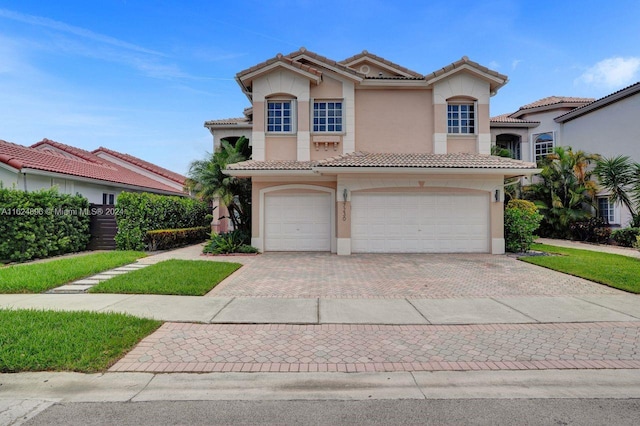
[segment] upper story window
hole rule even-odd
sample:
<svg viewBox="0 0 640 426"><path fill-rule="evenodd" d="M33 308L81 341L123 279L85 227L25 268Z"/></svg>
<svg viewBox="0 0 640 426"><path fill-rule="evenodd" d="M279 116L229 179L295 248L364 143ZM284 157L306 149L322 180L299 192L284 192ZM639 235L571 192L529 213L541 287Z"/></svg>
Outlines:
<svg viewBox="0 0 640 426"><path fill-rule="evenodd" d="M459 104L448 104L448 134L475 134L475 105L472 103L461 103Z"/></svg>
<svg viewBox="0 0 640 426"><path fill-rule="evenodd" d="M115 203L115 194L111 193L103 193L102 196L102 204L105 205L114 205Z"/></svg>
<svg viewBox="0 0 640 426"><path fill-rule="evenodd" d="M313 104L313 132L343 132L343 101L315 101Z"/></svg>
<svg viewBox="0 0 640 426"><path fill-rule="evenodd" d="M293 101L289 100L271 100L267 102L267 132L276 133L290 133L294 131L294 116Z"/></svg>
<svg viewBox="0 0 640 426"><path fill-rule="evenodd" d="M605 219L609 224L613 224L617 223L616 219L616 215L615 206L611 201L609 197L598 197L597 201L598 203L598 216Z"/></svg>
<svg viewBox="0 0 640 426"><path fill-rule="evenodd" d="M537 134L533 135L533 143L534 157L536 162L540 161L548 155L553 153L554 143L554 136L552 132L546 132L548 133Z"/></svg>

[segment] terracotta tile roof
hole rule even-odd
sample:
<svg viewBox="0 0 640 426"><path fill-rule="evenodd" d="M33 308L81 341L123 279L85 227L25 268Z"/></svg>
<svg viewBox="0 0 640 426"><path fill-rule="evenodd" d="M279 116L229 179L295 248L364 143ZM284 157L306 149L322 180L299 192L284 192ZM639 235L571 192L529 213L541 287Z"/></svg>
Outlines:
<svg viewBox="0 0 640 426"><path fill-rule="evenodd" d="M239 117L237 118L230 118L213 120L209 120L205 122L205 128L206 126L215 125L237 125L250 124L249 118L245 117Z"/></svg>
<svg viewBox="0 0 640 426"><path fill-rule="evenodd" d="M135 186L148 189L179 194L183 193L171 187L100 158L88 151L44 139L43 141L28 147L0 140L0 161L18 170L31 169L69 175L108 182ZM47 149L45 145L53 146L79 158L70 158Z"/></svg>
<svg viewBox="0 0 640 426"><path fill-rule="evenodd" d="M593 102L595 100L592 98L566 97L560 96L549 96L551 97L546 97L520 107L519 110L531 109L540 107L554 105L564 103L583 103L585 104Z"/></svg>
<svg viewBox="0 0 640 426"><path fill-rule="evenodd" d="M432 79L447 73L466 64L470 65L488 74L506 81L508 78L507 76L492 70L488 68L483 66L478 63L471 60L466 56L464 56L459 60L454 62L444 67L424 76L428 80Z"/></svg>
<svg viewBox="0 0 640 426"><path fill-rule="evenodd" d="M356 152L322 160L301 162L293 161L256 161L252 160L234 164L228 166L228 170L311 170L315 168L320 169L324 167L360 167L367 168L371 167L380 168L448 168L501 169L536 169L536 164L508 158L477 154L413 154Z"/></svg>
<svg viewBox="0 0 640 426"><path fill-rule="evenodd" d="M104 152L129 163L166 178L182 185L184 185L187 177L156 165L131 155L108 149L104 147L100 147L92 152L92 154L97 154L101 152Z"/></svg>
<svg viewBox="0 0 640 426"><path fill-rule="evenodd" d="M318 76L322 76L322 72L313 67L309 66L297 61L291 59L289 55L285 56L280 53L279 52L276 56L258 64L242 71L236 74L236 77L241 79L242 77L267 66L273 64L277 62L282 62L302 70Z"/></svg>
<svg viewBox="0 0 640 426"><path fill-rule="evenodd" d="M536 164L513 159L487 155L462 153L450 154L414 154L392 153L375 153L356 152L319 161L317 167L396 167L419 168L467 168L490 169L536 169Z"/></svg>
<svg viewBox="0 0 640 426"><path fill-rule="evenodd" d="M355 61L362 58L370 58L382 63L392 68L396 69L419 79L425 78L422 74L392 62L384 58L371 53L365 50L362 51L362 52L339 62L342 64L346 65Z"/></svg>
<svg viewBox="0 0 640 426"><path fill-rule="evenodd" d="M300 49L289 54L285 57L292 59L296 58L300 56L305 55L329 66L337 68L341 70L352 74L361 78L365 78L365 75L344 65L343 63L333 60L308 50L304 47L301 47Z"/></svg>
<svg viewBox="0 0 640 426"><path fill-rule="evenodd" d="M512 114L508 113L504 114L493 117L490 118L490 122L495 123L512 123L533 124L537 124L541 123L538 121L532 121L516 118L509 116Z"/></svg>
<svg viewBox="0 0 640 426"><path fill-rule="evenodd" d="M261 161L248 160L241 162L227 165L227 169L232 170L310 170L318 163L315 161L293 161L283 160Z"/></svg>

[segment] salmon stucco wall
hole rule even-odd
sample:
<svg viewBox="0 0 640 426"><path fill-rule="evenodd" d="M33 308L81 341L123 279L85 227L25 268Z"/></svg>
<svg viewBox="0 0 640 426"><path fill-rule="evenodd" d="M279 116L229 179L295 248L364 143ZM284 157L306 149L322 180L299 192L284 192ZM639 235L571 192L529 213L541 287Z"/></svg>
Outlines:
<svg viewBox="0 0 640 426"><path fill-rule="evenodd" d="M355 91L355 113L356 151L378 152L415 153L432 153L433 115L431 90L360 90Z"/></svg>
<svg viewBox="0 0 640 426"><path fill-rule="evenodd" d="M265 160L286 160L295 161L297 153L297 142L295 136L267 136L265 139Z"/></svg>

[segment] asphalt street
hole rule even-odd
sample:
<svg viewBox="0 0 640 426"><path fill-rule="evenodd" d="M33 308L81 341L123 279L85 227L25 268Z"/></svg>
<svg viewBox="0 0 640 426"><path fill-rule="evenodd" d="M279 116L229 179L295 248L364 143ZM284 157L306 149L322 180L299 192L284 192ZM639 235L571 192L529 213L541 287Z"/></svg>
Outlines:
<svg viewBox="0 0 640 426"><path fill-rule="evenodd" d="M216 425L221 424L266 425L286 424L307 425L406 425L410 424L441 425L637 425L640 417L640 399L466 399L460 400L311 401L176 401L105 403L60 403L52 406L24 424L34 426L67 425L133 425L137 426L178 425Z"/></svg>

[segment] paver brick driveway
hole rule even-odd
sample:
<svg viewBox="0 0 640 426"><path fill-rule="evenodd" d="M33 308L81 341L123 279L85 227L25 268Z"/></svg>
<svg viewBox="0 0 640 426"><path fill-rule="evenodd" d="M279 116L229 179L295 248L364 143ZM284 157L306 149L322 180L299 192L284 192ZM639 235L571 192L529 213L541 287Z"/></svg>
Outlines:
<svg viewBox="0 0 640 426"><path fill-rule="evenodd" d="M362 254L347 256L340 256L324 253L268 253L244 259L245 266L209 293L210 296L246 297L325 298L440 298L549 295L620 294L618 290L519 261L509 256L481 254Z"/></svg>

